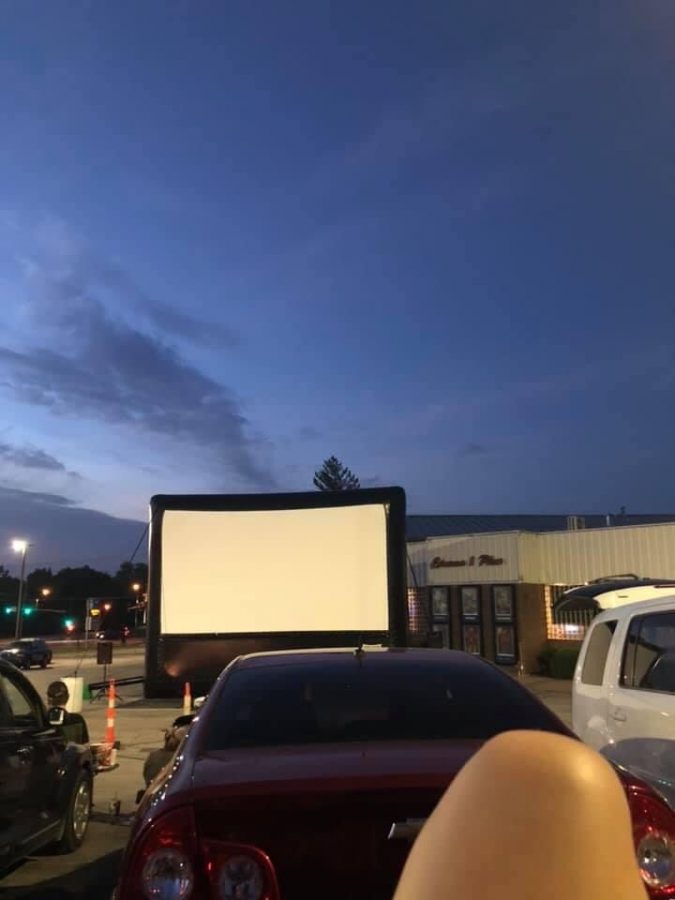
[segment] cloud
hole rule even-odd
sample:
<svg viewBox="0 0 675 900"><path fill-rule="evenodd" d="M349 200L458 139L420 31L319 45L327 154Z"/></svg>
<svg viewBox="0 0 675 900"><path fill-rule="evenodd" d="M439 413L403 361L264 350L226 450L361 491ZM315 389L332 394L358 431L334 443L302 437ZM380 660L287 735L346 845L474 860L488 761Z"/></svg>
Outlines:
<svg viewBox="0 0 675 900"><path fill-rule="evenodd" d="M29 491L7 486L0 486L0 501L5 502L19 500L32 506L40 506L47 505L60 507L73 505L74 501L64 496L52 493Z"/></svg>
<svg viewBox="0 0 675 900"><path fill-rule="evenodd" d="M66 468L64 464L46 451L32 447L19 447L6 443L0 442L0 461L8 462L21 468L34 469L39 469L54 472L65 472Z"/></svg>
<svg viewBox="0 0 675 900"><path fill-rule="evenodd" d="M309 187L318 190L332 189L338 176L345 177L362 187L364 182L382 179L389 181L394 171L407 166L414 167L417 178L426 171L422 164L440 154L446 160L449 154L459 153L461 159L480 131L494 122L495 117L518 108L534 90L527 69L520 65L513 52L501 50L440 72L422 87L382 108L360 135L338 154L333 154L321 163L308 180ZM490 172L496 161L500 181L510 176L497 156L490 166ZM463 185L469 175L465 166L456 180L458 185ZM480 166L480 179L485 175L485 166ZM501 73L495 78L495 70Z"/></svg>
<svg viewBox="0 0 675 900"><path fill-rule="evenodd" d="M17 563L9 548L11 540L17 536L29 540L29 568L48 566L56 568L88 564L107 571L116 571L119 564L130 556L144 532L146 526L143 522L113 517L100 512L75 506L70 498L57 494L29 491L0 485L0 563L13 566ZM145 548L141 548L138 558L145 558Z"/></svg>
<svg viewBox="0 0 675 900"><path fill-rule="evenodd" d="M298 437L302 440L309 441L319 440L322 436L321 432L315 428L310 426L306 426L299 429L298 433Z"/></svg>
<svg viewBox="0 0 675 900"><path fill-rule="evenodd" d="M39 282L46 266L51 273L67 278L73 286L79 285L104 302L108 300L117 309L125 309L135 317L165 336L212 347L235 346L240 342L237 334L224 324L213 320L205 321L156 299L140 286L134 277L116 262L104 258L87 243L77 236L59 219L49 217L43 220L32 235L37 251L26 254L21 261L26 275ZM184 298L186 304L191 298Z"/></svg>
<svg viewBox="0 0 675 900"><path fill-rule="evenodd" d="M0 385L20 402L49 409L54 415L97 420L108 424L127 426L151 434L167 436L213 455L225 473L228 468L247 484L263 490L275 487L275 478L257 460L264 442L253 437L237 400L226 387L201 372L165 342L134 327L109 312L86 276L86 267L71 265L68 253L54 264L33 264L27 305L31 318L40 325L49 345L17 349L0 345Z"/></svg>
<svg viewBox="0 0 675 900"><path fill-rule="evenodd" d="M116 296L124 300L149 323L165 334L203 345L216 346L236 346L239 342L239 338L234 331L221 323L212 321L206 322L151 298L137 285L132 277L121 268L111 263L102 261L91 254L79 258L84 272L93 283L97 281L105 288L115 292Z"/></svg>
<svg viewBox="0 0 675 900"><path fill-rule="evenodd" d="M487 447L478 443L471 442L460 449L459 456L463 458L470 457L481 456L486 455L489 451Z"/></svg>

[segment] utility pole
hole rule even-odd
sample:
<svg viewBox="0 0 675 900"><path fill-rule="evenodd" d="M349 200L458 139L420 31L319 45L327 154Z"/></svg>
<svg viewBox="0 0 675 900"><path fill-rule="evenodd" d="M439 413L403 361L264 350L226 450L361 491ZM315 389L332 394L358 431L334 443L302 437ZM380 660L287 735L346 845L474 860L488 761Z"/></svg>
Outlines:
<svg viewBox="0 0 675 900"><path fill-rule="evenodd" d="M12 549L22 555L19 589L15 629L15 640L20 639L22 628L22 608L25 590L25 572L28 541L15 539L12 543Z"/></svg>

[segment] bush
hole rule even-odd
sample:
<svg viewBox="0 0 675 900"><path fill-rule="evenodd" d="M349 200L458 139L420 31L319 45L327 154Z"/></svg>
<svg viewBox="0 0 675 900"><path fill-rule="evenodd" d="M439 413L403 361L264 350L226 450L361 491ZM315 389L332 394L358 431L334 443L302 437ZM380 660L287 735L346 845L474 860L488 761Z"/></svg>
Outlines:
<svg viewBox="0 0 675 900"><path fill-rule="evenodd" d="M539 666L539 674L547 676L551 675L550 668L550 664L551 660L557 651L554 647L547 645L541 653L537 657L537 662Z"/></svg>
<svg viewBox="0 0 675 900"><path fill-rule="evenodd" d="M561 679L570 679L573 677L576 664L579 653L579 647L572 648L562 648L554 651L549 661L549 673L551 677Z"/></svg>

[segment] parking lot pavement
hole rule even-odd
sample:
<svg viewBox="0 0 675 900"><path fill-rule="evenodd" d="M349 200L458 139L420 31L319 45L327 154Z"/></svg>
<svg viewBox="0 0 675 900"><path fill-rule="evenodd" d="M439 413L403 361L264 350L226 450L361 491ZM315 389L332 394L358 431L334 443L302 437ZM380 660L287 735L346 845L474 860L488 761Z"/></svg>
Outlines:
<svg viewBox="0 0 675 900"><path fill-rule="evenodd" d="M524 675L522 680L524 685L537 696L571 729L572 725L572 681L554 679L546 677Z"/></svg>
<svg viewBox="0 0 675 900"><path fill-rule="evenodd" d="M65 856L51 856L46 852L22 863L0 882L0 899L7 900L74 900L108 900L116 883L121 856L128 837L128 826L120 824L116 825L92 822L84 845L76 853Z"/></svg>

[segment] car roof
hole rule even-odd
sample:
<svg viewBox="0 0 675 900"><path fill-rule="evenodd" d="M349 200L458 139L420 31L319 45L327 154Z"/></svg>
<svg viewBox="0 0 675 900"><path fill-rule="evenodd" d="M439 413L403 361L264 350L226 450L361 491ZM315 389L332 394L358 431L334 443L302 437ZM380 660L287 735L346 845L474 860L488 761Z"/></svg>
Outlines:
<svg viewBox="0 0 675 900"><path fill-rule="evenodd" d="M392 665L411 666L422 663L427 665L452 666L456 669L464 670L469 674L478 670L482 671L494 669L492 665L482 658L460 651L446 649L394 648L364 645L361 649L352 648L335 648L276 651L251 654L239 657L233 664L237 669L248 669L287 666L305 666L321 668L340 668L354 665L355 661L366 662L370 665Z"/></svg>
<svg viewBox="0 0 675 900"><path fill-rule="evenodd" d="M675 594L671 594L665 597L641 600L605 610L593 619L593 623L600 621L612 620L622 617L629 617L637 613L658 612L673 610L675 611Z"/></svg>
<svg viewBox="0 0 675 900"><path fill-rule="evenodd" d="M628 603L632 594L637 600L640 595L647 595L652 594L656 597L665 590L672 592L675 590L675 582L671 579L636 578L609 578L604 580L591 582L577 587L568 589L557 598L553 605L554 611L565 610L594 609L607 609L613 606L623 605L625 599Z"/></svg>

